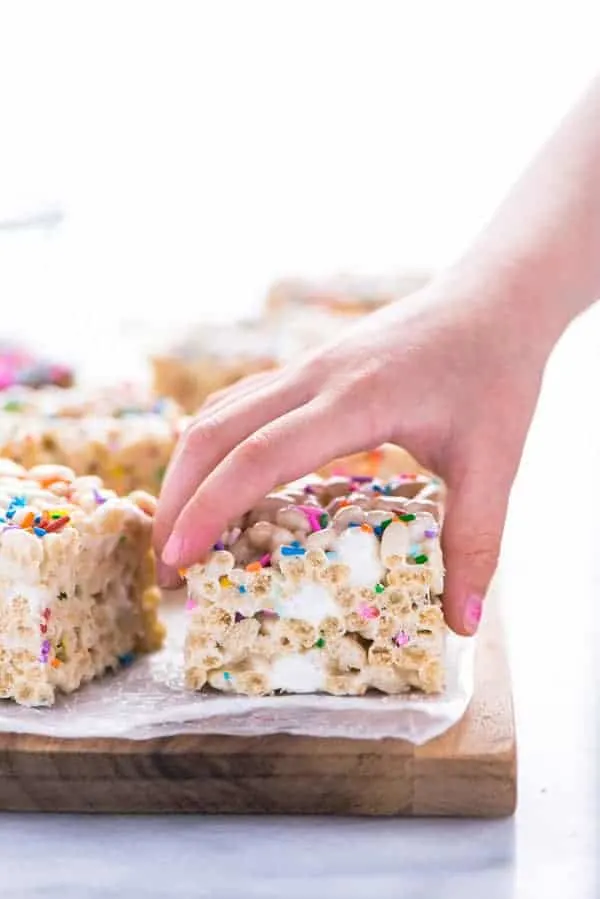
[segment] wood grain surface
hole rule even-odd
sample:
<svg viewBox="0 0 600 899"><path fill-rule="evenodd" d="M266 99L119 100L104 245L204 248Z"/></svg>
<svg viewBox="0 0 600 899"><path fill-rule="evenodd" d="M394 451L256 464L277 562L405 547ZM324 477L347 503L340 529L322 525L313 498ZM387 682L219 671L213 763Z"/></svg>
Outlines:
<svg viewBox="0 0 600 899"><path fill-rule="evenodd" d="M30 735L0 734L0 810L87 812L170 812L429 816L433 815L501 817L512 814L516 801L516 758L513 710L505 648L495 608L490 604L483 622L477 651L475 695L463 720L444 735L418 748L399 740L328 739L279 735L256 738L187 735L143 741L115 739L59 740Z"/></svg>

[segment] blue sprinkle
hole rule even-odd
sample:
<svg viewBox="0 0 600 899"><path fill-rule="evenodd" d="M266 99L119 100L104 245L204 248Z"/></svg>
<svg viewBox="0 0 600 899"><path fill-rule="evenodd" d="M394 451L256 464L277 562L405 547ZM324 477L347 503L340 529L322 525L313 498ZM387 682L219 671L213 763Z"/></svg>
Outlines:
<svg viewBox="0 0 600 899"><path fill-rule="evenodd" d="M282 555L289 556L300 556L305 555L306 551L302 546L298 546L293 545L286 546L282 546L281 551Z"/></svg>
<svg viewBox="0 0 600 899"><path fill-rule="evenodd" d="M329 550L331 551L326 551L326 555L328 559L333 559L337 558L337 554L335 551Z"/></svg>
<svg viewBox="0 0 600 899"><path fill-rule="evenodd" d="M381 486L377 484L372 484L371 487L372 491L376 493L381 494L384 492L384 488Z"/></svg>
<svg viewBox="0 0 600 899"><path fill-rule="evenodd" d="M373 529L374 533L377 537L381 537L383 532L381 525L375 525Z"/></svg>
<svg viewBox="0 0 600 899"><path fill-rule="evenodd" d="M409 550L409 554L413 556L415 556L419 555L421 551L421 547L417 543L413 543L410 547Z"/></svg>
<svg viewBox="0 0 600 899"><path fill-rule="evenodd" d="M16 510L14 509L9 508L7 512L6 513L6 518L10 520L12 520L14 517Z"/></svg>
<svg viewBox="0 0 600 899"><path fill-rule="evenodd" d="M45 529L37 527L34 527L33 530L34 534L39 537L42 537L46 535L46 533Z"/></svg>
<svg viewBox="0 0 600 899"><path fill-rule="evenodd" d="M238 587L238 591L243 594L247 592L247 589L245 585L239 585Z"/></svg>
<svg viewBox="0 0 600 899"><path fill-rule="evenodd" d="M158 398L155 402L150 411L156 414L160 414L164 411L167 406L167 400L164 398Z"/></svg>
<svg viewBox="0 0 600 899"><path fill-rule="evenodd" d="M290 546L298 548L302 546L301 545L300 541L296 540L295 540L291 542Z"/></svg>
<svg viewBox="0 0 600 899"><path fill-rule="evenodd" d="M360 524L356 522L350 522L348 525L348 527L357 528L355 527L360 527Z"/></svg>
<svg viewBox="0 0 600 899"><path fill-rule="evenodd" d="M41 516L39 515L34 518L34 524L39 525L39 524L41 521Z"/></svg>
<svg viewBox="0 0 600 899"><path fill-rule="evenodd" d="M132 664L135 659L135 654L132 652L127 652L122 655L118 656L118 660L122 666L126 667Z"/></svg>
<svg viewBox="0 0 600 899"><path fill-rule="evenodd" d="M26 504L26 496L15 496L11 499L10 504L12 506L19 506L24 507Z"/></svg>
<svg viewBox="0 0 600 899"><path fill-rule="evenodd" d="M223 675L224 680L229 681L231 678L231 674L228 672L224 672Z"/></svg>

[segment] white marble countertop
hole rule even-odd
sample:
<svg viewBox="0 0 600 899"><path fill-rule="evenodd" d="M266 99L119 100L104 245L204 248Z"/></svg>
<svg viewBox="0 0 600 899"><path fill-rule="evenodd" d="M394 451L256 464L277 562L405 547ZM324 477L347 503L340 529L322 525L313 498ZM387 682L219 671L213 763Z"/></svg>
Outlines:
<svg viewBox="0 0 600 899"><path fill-rule="evenodd" d="M518 725L520 762L518 811L514 819L501 821L236 818L181 816L137 818L6 814L0 816L0 894L3 899L114 899L151 897L233 899L259 897L398 897L405 899L482 899L586 899L600 895L596 874L598 851L595 831L597 786L595 696L599 667L593 657L599 629L594 600L600 586L594 548L600 535L591 496L598 496L600 461L600 413L594 409L594 387L600 376L600 310L594 309L566 338L553 359L512 502L500 587L509 628Z"/></svg>

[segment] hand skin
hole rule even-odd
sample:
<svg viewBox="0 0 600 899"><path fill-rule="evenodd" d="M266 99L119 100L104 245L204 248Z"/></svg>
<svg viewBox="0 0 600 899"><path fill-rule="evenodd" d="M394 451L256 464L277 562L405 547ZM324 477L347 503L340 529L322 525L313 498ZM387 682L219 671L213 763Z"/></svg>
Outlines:
<svg viewBox="0 0 600 899"><path fill-rule="evenodd" d="M229 523L278 484L303 475L335 457L395 441L447 481L449 492L442 540L445 562L444 614L450 627L462 635L476 631L485 593L497 561L509 495L536 403L546 361L558 337L575 315L593 301L600 284L600 88L598 81L544 149L465 257L428 287L360 321L334 342L278 372L253 377L214 397L201 411L180 442L167 473L156 514L155 547L162 558L161 579L168 584L173 570L200 561Z"/></svg>

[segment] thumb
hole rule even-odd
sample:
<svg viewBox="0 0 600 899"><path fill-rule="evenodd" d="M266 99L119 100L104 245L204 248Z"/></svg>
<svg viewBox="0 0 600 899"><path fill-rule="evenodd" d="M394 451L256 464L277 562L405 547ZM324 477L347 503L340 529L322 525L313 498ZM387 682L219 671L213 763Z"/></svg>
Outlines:
<svg viewBox="0 0 600 899"><path fill-rule="evenodd" d="M483 612L483 604L488 587L497 565L512 479L512 472L495 470L492 475L488 469L468 471L455 485L449 477L450 486L442 535L442 543L446 572L444 585L443 604L445 618L450 628L460 635L471 635L476 632Z"/></svg>

